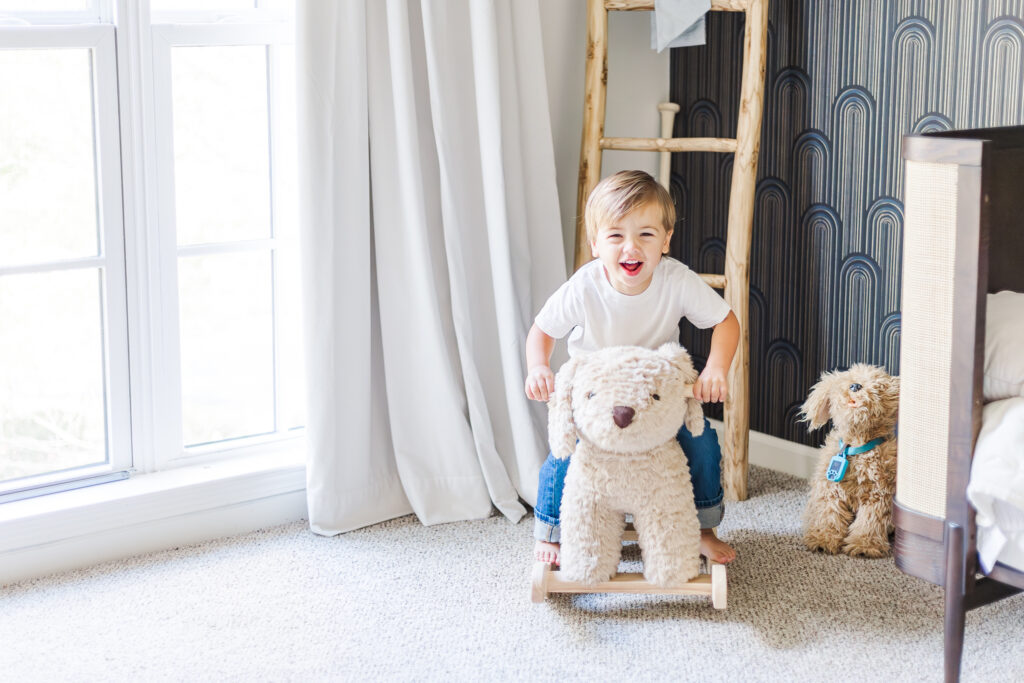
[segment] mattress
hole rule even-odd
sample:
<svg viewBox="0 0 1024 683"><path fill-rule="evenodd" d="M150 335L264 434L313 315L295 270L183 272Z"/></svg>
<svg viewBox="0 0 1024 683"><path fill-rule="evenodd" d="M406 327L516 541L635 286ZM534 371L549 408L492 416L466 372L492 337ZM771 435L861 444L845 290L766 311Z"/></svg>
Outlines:
<svg viewBox="0 0 1024 683"><path fill-rule="evenodd" d="M989 403L984 407L981 429L975 450L967 492L968 499L977 512L976 519L978 530L977 544L980 564L986 574L998 562L1024 572L1024 398L1019 396Z"/></svg>

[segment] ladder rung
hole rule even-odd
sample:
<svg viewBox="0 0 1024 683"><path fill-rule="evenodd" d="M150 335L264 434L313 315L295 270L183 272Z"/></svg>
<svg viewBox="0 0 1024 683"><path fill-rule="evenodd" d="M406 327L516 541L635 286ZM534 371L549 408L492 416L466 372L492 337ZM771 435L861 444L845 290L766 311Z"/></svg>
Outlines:
<svg viewBox="0 0 1024 683"><path fill-rule="evenodd" d="M599 140L600 149L639 151L676 152L716 152L735 153L737 146L736 139L714 138L653 138L631 137L604 137Z"/></svg>
<svg viewBox="0 0 1024 683"><path fill-rule="evenodd" d="M606 10L611 11L654 11L654 0L605 0L604 5ZM744 11L748 8L746 0L712 0L711 5L711 11Z"/></svg>
<svg viewBox="0 0 1024 683"><path fill-rule="evenodd" d="M726 283L726 279L724 275L716 274L700 274L700 276L707 284L716 289L725 289Z"/></svg>

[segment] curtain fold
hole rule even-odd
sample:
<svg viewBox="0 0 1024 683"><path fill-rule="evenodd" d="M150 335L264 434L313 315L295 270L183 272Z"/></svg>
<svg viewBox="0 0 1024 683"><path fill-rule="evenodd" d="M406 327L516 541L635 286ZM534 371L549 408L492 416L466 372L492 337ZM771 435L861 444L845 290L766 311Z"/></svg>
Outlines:
<svg viewBox="0 0 1024 683"><path fill-rule="evenodd" d="M303 277L308 386L308 487L310 526L316 533L335 534L414 511L424 524L486 517L494 507L515 522L526 512L520 500L533 504L538 469L546 453L544 409L524 398L523 342L534 312L565 276L537 4L517 1L321 2L300 2L298 24Z"/></svg>

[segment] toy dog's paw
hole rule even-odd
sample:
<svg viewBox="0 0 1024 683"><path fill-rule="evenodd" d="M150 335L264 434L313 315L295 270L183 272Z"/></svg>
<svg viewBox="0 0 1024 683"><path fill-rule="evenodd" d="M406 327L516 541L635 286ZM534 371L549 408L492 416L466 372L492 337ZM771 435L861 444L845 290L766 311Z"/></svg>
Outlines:
<svg viewBox="0 0 1024 683"><path fill-rule="evenodd" d="M808 530L804 535L803 539L804 543L809 550L813 552L821 551L830 554L838 554L843 544L843 539L837 535L817 530Z"/></svg>
<svg viewBox="0 0 1024 683"><path fill-rule="evenodd" d="M687 557L672 557L657 559L652 558L648 555L644 561L644 578L653 585L660 587L671 587L685 584L694 578L699 574L700 566L699 556Z"/></svg>
<svg viewBox="0 0 1024 683"><path fill-rule="evenodd" d="M611 573L600 568L597 558L571 558L566 556L563 549L561 572L564 579L590 586L594 586L611 578Z"/></svg>
<svg viewBox="0 0 1024 683"><path fill-rule="evenodd" d="M852 537L847 538L842 547L842 552L852 557L879 558L887 556L890 550L890 546L887 538L876 538Z"/></svg>

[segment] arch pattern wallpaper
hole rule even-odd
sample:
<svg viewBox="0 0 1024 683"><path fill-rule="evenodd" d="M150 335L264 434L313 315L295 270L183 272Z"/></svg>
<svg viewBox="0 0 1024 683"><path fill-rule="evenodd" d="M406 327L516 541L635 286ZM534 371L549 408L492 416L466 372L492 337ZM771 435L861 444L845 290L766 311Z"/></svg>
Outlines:
<svg viewBox="0 0 1024 683"><path fill-rule="evenodd" d="M751 429L806 444L821 443L798 419L800 405L822 372L866 361L899 373L901 264L902 254L903 194L902 135L914 132L1024 124L1024 0L829 0L771 0L764 109L751 258ZM673 134L682 137L734 137L738 108L743 21L740 14L711 12L707 20L707 46L674 49L671 58L671 100L681 105ZM671 253L700 272L723 273L732 154L673 154L672 191L679 217ZM681 338L700 366L706 356L711 334L683 324ZM720 417L720 406L707 412Z"/></svg>

